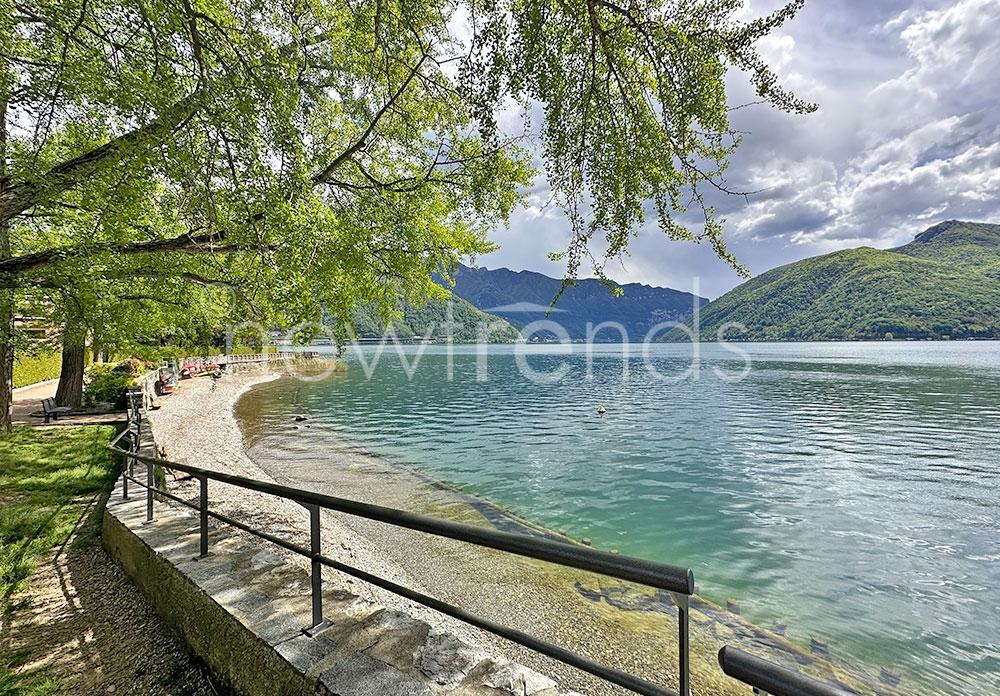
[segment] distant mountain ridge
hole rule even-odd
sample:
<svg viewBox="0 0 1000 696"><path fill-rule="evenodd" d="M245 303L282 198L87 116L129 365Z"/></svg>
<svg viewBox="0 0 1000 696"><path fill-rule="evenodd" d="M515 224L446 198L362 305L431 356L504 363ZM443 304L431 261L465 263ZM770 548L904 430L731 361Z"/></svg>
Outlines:
<svg viewBox="0 0 1000 696"><path fill-rule="evenodd" d="M506 268L490 269L461 266L456 273L453 294L467 301L480 310L501 318L520 329L533 322L546 319L556 322L565 329L571 339L586 339L588 322L595 327L602 322L618 322L625 328L628 340L641 341L652 327L664 321L682 321L691 315L696 303L701 307L709 300L686 292L636 283L622 284L623 296L614 296L607 286L595 279L584 279L567 288L548 316L549 306L559 291L561 280L531 271L513 271ZM622 340L620 333L606 328L596 335L595 341L618 342ZM543 337L555 335L541 330L536 335Z"/></svg>
<svg viewBox="0 0 1000 696"><path fill-rule="evenodd" d="M842 250L781 266L751 279L701 309L699 325L701 340L715 340L725 326L724 337L731 340L821 340L987 338L1000 338L1000 224L948 220L928 228L906 244L888 251L865 247ZM683 333L673 331L668 339L685 340Z"/></svg>
<svg viewBox="0 0 1000 696"><path fill-rule="evenodd" d="M519 330L503 320L480 311L461 298L453 298L449 300L431 300L419 306L403 302L400 308L403 317L391 322L391 331L400 339L427 339L435 341L445 341L449 339L456 343L476 343L484 340L490 343L510 343L520 340ZM355 330L359 337L367 339L383 337L389 328L371 307L363 305L355 310L353 320Z"/></svg>

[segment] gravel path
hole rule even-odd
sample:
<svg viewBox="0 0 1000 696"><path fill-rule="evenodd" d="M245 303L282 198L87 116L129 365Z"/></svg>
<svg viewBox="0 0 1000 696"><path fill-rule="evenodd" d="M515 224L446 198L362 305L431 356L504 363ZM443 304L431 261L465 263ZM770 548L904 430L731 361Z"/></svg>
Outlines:
<svg viewBox="0 0 1000 696"><path fill-rule="evenodd" d="M20 669L24 674L58 680L60 687L52 693L91 696L118 694L162 696L212 696L225 692L214 686L205 668L190 655L185 645L167 627L120 567L107 555L96 538L79 540L75 537L43 563L37 565L27 589L15 596L24 606L0 624L0 645L7 654L29 653L28 661ZM89 510L99 515L104 501L99 497L87 502Z"/></svg>

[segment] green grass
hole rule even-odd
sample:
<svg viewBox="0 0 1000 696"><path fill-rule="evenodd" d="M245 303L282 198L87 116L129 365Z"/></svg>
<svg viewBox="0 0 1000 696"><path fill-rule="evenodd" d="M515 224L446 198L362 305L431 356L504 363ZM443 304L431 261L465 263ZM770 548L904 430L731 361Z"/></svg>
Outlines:
<svg viewBox="0 0 1000 696"><path fill-rule="evenodd" d="M99 531L97 511L100 494L112 488L116 473L116 465L106 446L114 434L114 428L107 425L45 429L15 428L10 434L0 435L0 614L5 620L22 607L16 596L27 584L37 560L54 549L70 542L79 545L92 544ZM42 696L56 689L59 684L41 675L15 675L12 670L27 661L29 655L0 655L0 696Z"/></svg>

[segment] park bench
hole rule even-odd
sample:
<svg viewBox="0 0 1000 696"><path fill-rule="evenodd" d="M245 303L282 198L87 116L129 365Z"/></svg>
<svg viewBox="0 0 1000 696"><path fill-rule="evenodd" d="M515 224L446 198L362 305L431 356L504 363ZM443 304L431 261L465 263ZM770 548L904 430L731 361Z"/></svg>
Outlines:
<svg viewBox="0 0 1000 696"><path fill-rule="evenodd" d="M71 413L72 408L67 406L57 406L55 402L54 398L47 398L42 400L42 410L45 423L49 423L50 418L57 420L59 415L65 415Z"/></svg>

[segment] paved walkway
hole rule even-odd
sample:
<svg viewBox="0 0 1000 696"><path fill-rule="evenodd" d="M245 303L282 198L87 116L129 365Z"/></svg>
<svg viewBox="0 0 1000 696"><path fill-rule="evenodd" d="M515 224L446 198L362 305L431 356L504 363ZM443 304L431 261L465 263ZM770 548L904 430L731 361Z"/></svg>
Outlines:
<svg viewBox="0 0 1000 696"><path fill-rule="evenodd" d="M34 385L15 391L12 401L13 405L12 419L14 424L35 426L48 425L52 426L71 425L90 425L107 424L124 422L126 413L96 414L87 414L64 416L45 425L44 417L35 417L30 414L34 412L41 412L41 401L46 398L54 397L57 386L57 381L53 380Z"/></svg>

